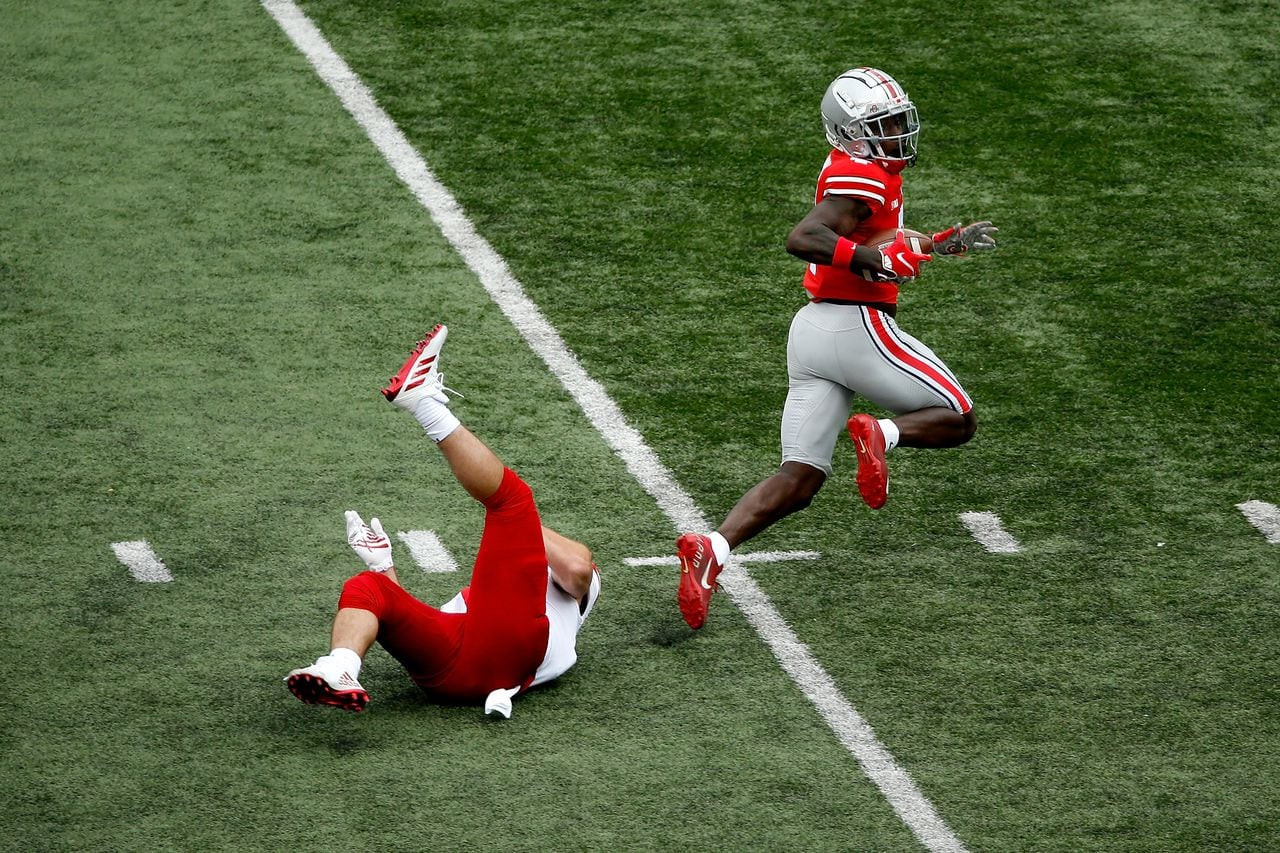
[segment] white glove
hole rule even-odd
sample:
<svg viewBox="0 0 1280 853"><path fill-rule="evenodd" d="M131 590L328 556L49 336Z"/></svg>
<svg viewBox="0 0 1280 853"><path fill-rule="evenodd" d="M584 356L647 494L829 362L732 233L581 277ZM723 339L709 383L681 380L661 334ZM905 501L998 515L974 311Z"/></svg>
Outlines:
<svg viewBox="0 0 1280 853"><path fill-rule="evenodd" d="M959 221L950 228L932 235L933 253L937 255L959 255L971 250L977 251L990 250L996 248L994 233L999 230L988 221L979 221L963 227Z"/></svg>
<svg viewBox="0 0 1280 853"><path fill-rule="evenodd" d="M496 713L506 719L510 719L513 707L512 698L519 692L520 686L508 689L495 689L486 696L484 709L487 716Z"/></svg>
<svg viewBox="0 0 1280 853"><path fill-rule="evenodd" d="M391 544L382 527L380 520L375 516L367 526L355 510L349 510L344 513L346 522L347 540L350 546L371 571L382 573L394 568Z"/></svg>

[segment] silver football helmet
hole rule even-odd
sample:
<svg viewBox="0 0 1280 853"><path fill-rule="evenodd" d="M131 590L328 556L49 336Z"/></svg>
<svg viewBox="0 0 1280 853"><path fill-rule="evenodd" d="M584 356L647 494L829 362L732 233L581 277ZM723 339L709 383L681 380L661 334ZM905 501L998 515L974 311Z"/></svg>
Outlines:
<svg viewBox="0 0 1280 853"><path fill-rule="evenodd" d="M898 172L916 162L919 123L915 107L902 87L891 77L880 70L868 67L859 67L845 72L835 79L826 90L821 108L827 139L832 146L854 157L873 160L892 174Z"/></svg>

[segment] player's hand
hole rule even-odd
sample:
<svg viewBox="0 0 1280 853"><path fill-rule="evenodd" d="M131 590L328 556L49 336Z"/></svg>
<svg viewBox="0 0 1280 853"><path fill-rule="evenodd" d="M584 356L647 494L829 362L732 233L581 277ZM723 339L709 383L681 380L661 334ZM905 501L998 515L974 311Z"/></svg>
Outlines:
<svg viewBox="0 0 1280 853"><path fill-rule="evenodd" d="M919 275L920 265L924 262L932 260L932 254L916 252L908 245L904 232L899 229L896 240L881 250L883 268L885 273L899 279L911 278Z"/></svg>
<svg viewBox="0 0 1280 853"><path fill-rule="evenodd" d="M370 570L382 573L394 568L391 545L390 541L383 529L379 518L373 517L367 525L356 511L349 510L344 513L346 522L347 540L350 546Z"/></svg>
<svg viewBox="0 0 1280 853"><path fill-rule="evenodd" d="M940 255L961 255L970 250L983 251L996 248L994 233L999 230L988 221L979 221L963 227L959 221L950 228L932 235L933 253Z"/></svg>

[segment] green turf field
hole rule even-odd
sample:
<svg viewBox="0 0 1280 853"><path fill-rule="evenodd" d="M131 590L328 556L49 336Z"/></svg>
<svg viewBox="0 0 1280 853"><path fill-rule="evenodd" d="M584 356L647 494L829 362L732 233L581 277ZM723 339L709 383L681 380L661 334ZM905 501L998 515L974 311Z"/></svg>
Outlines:
<svg viewBox="0 0 1280 853"><path fill-rule="evenodd" d="M676 530L516 331L330 90L258 3L0 3L0 358L5 687L0 704L1 848L29 850L519 849L914 850L921 845L725 595L696 636L679 620L673 568L625 566L624 558L669 555ZM1280 217L1280 6L1273 2L1066 4L610 3L319 2L302 6L403 130L593 376L713 522L776 464L787 326L804 293L784 236L808 209L825 148L817 103L829 79L851 65L876 64L907 86L923 119L920 165L906 173L907 224L930 231L958 219L994 219L1003 247L990 257L934 265L904 291L899 323L942 355L975 399L982 429L962 450L895 452L891 503L876 514L858 500L849 448L816 503L743 549L820 551L820 560L753 566L750 574L968 850L1240 851L1280 848L1280 554L1235 506L1280 500L1280 338L1274 224ZM445 371L461 418L534 485L545 521L595 548L606 590L579 643L580 665L497 723L475 709L427 705L389 656L375 648L361 676L373 702L362 716L300 705L280 679L324 651L340 584L358 568L343 539L343 509L381 515L389 530L433 530L463 566L473 557L482 517L414 424L375 392L435 321L452 327ZM987 554L958 521L963 511L997 512L1023 552ZM142 539L166 562L173 583L137 583L110 544ZM463 578L417 572L400 553L404 584L432 604L453 596Z"/></svg>

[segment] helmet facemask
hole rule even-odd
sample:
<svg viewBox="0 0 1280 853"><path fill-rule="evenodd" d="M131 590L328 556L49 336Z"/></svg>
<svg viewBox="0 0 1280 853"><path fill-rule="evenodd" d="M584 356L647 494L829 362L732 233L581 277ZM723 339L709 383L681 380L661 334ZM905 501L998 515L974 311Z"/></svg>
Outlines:
<svg viewBox="0 0 1280 853"><path fill-rule="evenodd" d="M896 166L898 171L915 163L918 155L917 145L920 127L915 106L907 104L858 118L853 118L842 124L827 121L829 143L851 156L875 160L884 167Z"/></svg>

